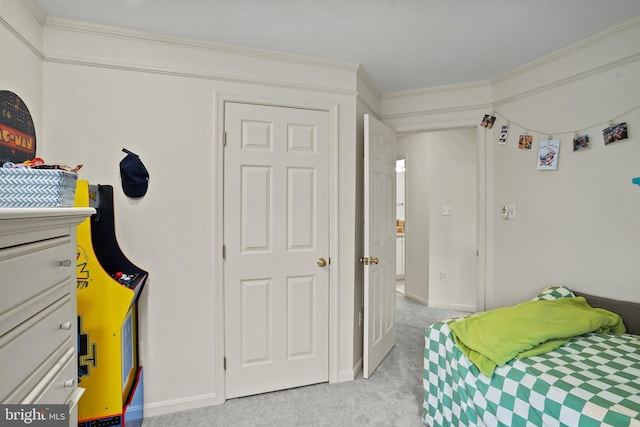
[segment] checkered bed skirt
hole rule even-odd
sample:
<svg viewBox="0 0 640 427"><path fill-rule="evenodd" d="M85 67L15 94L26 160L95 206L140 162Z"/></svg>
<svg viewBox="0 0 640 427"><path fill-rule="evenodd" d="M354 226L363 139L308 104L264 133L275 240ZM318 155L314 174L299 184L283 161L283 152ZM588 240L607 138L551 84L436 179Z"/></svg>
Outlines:
<svg viewBox="0 0 640 427"><path fill-rule="evenodd" d="M75 192L77 179L77 174L61 170L17 168L0 168L0 208L37 208L60 207L70 207L74 205Z"/></svg>
<svg viewBox="0 0 640 427"><path fill-rule="evenodd" d="M640 337L631 335L616 335L588 334L576 337L562 347L543 355L522 359L516 359L496 369L491 379L482 374L456 346L446 321L435 324L426 329L423 383L424 388L423 421L431 427L446 426L508 426L512 427L555 426L609 426L613 427L640 426Z"/></svg>

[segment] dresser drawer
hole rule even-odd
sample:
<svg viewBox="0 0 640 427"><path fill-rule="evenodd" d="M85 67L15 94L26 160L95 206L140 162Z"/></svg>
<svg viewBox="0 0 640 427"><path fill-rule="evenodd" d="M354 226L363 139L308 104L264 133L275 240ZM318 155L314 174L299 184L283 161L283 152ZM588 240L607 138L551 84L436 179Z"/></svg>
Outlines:
<svg viewBox="0 0 640 427"><path fill-rule="evenodd" d="M40 308L48 305L61 297L75 287L74 279L76 266L75 257L75 248L72 243L69 236L66 236L0 250L0 306L0 336L20 322L35 314Z"/></svg>
<svg viewBox="0 0 640 427"><path fill-rule="evenodd" d="M72 302L71 295L68 294L0 337L0 365L3 369L2 378L0 382L0 401L4 401L9 396L20 397L25 387L40 381L42 373L50 370L58 360L53 353L66 353L69 348L75 347L77 336L72 336L75 330L73 322L77 322L76 307Z"/></svg>
<svg viewBox="0 0 640 427"><path fill-rule="evenodd" d="M22 402L30 404L55 404L70 403L70 398L77 388L77 366L74 349L69 349L69 351L57 362L43 379Z"/></svg>

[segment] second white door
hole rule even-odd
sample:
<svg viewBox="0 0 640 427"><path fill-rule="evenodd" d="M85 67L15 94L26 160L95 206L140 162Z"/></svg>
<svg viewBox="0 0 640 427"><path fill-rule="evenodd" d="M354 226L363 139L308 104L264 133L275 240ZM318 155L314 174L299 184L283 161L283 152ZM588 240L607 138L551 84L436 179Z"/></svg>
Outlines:
<svg viewBox="0 0 640 427"><path fill-rule="evenodd" d="M364 247L365 251L364 264L364 300L363 377L368 379L396 343L396 326L395 319L396 297L396 193L395 151L396 135L394 131L381 122L366 114L364 124L365 155L364 164L364 224L365 230Z"/></svg>
<svg viewBox="0 0 640 427"><path fill-rule="evenodd" d="M323 111L238 103L225 103L225 130L226 138L224 167L225 323L226 399L328 381L329 219L329 114Z"/></svg>

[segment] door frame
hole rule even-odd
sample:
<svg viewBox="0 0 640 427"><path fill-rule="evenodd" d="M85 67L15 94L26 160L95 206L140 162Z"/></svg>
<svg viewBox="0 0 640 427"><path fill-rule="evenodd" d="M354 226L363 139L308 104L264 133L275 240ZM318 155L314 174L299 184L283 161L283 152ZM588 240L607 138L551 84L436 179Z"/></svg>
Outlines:
<svg viewBox="0 0 640 427"><path fill-rule="evenodd" d="M260 98L229 94L223 94L214 91L213 98L214 127L212 149L214 172L212 176L212 186L214 190L212 211L214 217L213 222L212 239L214 290L215 324L213 325L215 349L214 354L214 402L221 405L226 399L226 388L224 362L225 353L224 276L223 244L224 230L224 122L225 102L266 105L289 108L309 109L323 111L329 113L329 137L330 141L329 154L329 257L330 261L329 278L329 323L328 328L329 338L328 373L330 384L339 380L339 290L339 207L338 157L339 149L339 115L338 104L313 101L301 102L288 102L284 99Z"/></svg>
<svg viewBox="0 0 640 427"><path fill-rule="evenodd" d="M406 152L400 153L396 152L396 163L400 160L404 160L405 167L405 171L403 177L403 196L404 202L403 206L404 216L404 235L405 233L404 240L405 238L403 245L406 249L406 227L407 197L407 175L406 170L407 168L408 156ZM404 273L402 276L402 280L405 280L406 274L406 256L403 256L403 269ZM397 205L396 207L396 214L397 212ZM396 194L396 198L398 197ZM404 295L404 291L402 294Z"/></svg>
<svg viewBox="0 0 640 427"><path fill-rule="evenodd" d="M493 261L493 253L491 237L493 233L492 223L489 219L493 212L489 212L492 202L489 190L493 185L492 175L488 173L489 164L487 135L492 135L483 127L479 126L475 118L468 118L453 126L447 123L438 123L426 125L417 125L407 128L403 125L392 127L399 136L404 135L425 133L435 131L446 131L466 129L475 129L477 147L476 152L477 174L477 204L476 208L477 220L476 224L477 228L477 286L476 311L484 311L487 306L487 283L493 283L493 270L491 266ZM406 223L410 229L412 218L405 218ZM405 245L407 245L407 239L411 239L410 232L405 234ZM407 179L405 190L406 192L410 184ZM405 268L409 265L405 259ZM429 298L427 294L427 304Z"/></svg>

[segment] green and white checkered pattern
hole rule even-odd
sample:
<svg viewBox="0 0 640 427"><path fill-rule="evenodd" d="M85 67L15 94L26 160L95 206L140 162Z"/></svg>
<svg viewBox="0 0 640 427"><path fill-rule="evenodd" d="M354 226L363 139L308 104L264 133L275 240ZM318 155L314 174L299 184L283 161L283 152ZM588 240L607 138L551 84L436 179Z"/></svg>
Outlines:
<svg viewBox="0 0 640 427"><path fill-rule="evenodd" d="M423 421L431 427L446 426L502 426L517 427L550 426L585 427L600 426L623 427L640 425L640 337L631 335L614 335L588 334L574 338L567 344L549 353L524 359L516 359L496 369L491 379L482 374L455 345L447 321L437 323L427 328L425 337Z"/></svg>
<svg viewBox="0 0 640 427"><path fill-rule="evenodd" d="M572 298L576 296L572 291L567 288L563 286L549 286L542 290L533 300L554 300L564 298Z"/></svg>

